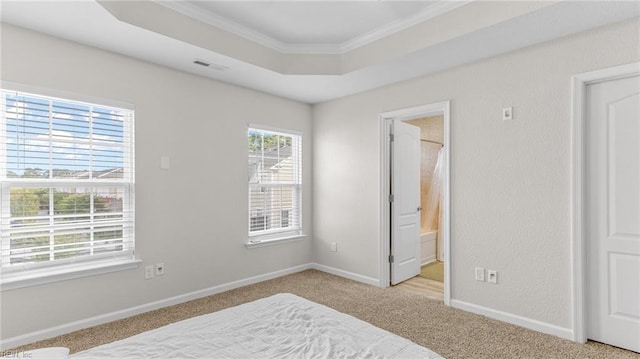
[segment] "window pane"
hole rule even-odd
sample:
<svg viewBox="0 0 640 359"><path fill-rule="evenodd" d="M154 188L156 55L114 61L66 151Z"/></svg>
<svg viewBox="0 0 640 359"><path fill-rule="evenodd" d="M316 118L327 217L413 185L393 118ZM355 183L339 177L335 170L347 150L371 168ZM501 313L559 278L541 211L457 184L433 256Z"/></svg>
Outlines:
<svg viewBox="0 0 640 359"><path fill-rule="evenodd" d="M115 252L122 251L124 247L123 242L123 232L122 227L116 227L104 228L94 233L95 238L94 239L95 246L94 251L96 253L100 253Z"/></svg>
<svg viewBox="0 0 640 359"><path fill-rule="evenodd" d="M7 177L16 177L33 178L48 177L48 165L49 143L48 139L49 129L49 106L46 100L15 95L8 95L6 99L5 117L7 122L6 126L7 158Z"/></svg>
<svg viewBox="0 0 640 359"><path fill-rule="evenodd" d="M87 256L91 254L91 236L89 227L73 230L77 233L67 233L54 236L54 259L61 259L75 257Z"/></svg>
<svg viewBox="0 0 640 359"><path fill-rule="evenodd" d="M124 218L124 189L120 187L97 187L94 197L95 211L95 221L96 225L94 235L94 249L95 253L117 252L124 249L123 241L124 229L122 225L114 225L113 220L120 220Z"/></svg>
<svg viewBox="0 0 640 359"><path fill-rule="evenodd" d="M90 188L82 187L76 187L78 188L56 189L54 191L54 202L53 207L55 216L54 217L54 222L87 222L90 220L91 204Z"/></svg>
<svg viewBox="0 0 640 359"><path fill-rule="evenodd" d="M101 221L110 221L116 219L123 219L124 202L124 189L121 187L100 187L95 189L94 200L94 218L96 222Z"/></svg>
<svg viewBox="0 0 640 359"><path fill-rule="evenodd" d="M20 217L26 217L47 216L49 213L49 189L45 188L12 188L10 191L10 216L14 224L21 222ZM30 219L27 221L37 221L34 219Z"/></svg>
<svg viewBox="0 0 640 359"><path fill-rule="evenodd" d="M50 239L48 231L40 231L42 232L33 233L28 236L24 236L19 234L10 234L10 264L49 261L50 259Z"/></svg>
<svg viewBox="0 0 640 359"><path fill-rule="evenodd" d="M52 136L52 172L53 178L59 178L78 179L89 178L90 158L90 153L88 145L84 145L75 143L56 142L58 134L54 136Z"/></svg>
<svg viewBox="0 0 640 359"><path fill-rule="evenodd" d="M268 216L264 209L268 206L267 200L269 196L266 189L262 187L250 187L249 192L249 203L250 225L250 232L271 229L268 226Z"/></svg>
<svg viewBox="0 0 640 359"><path fill-rule="evenodd" d="M47 178L49 166L49 110L47 101L22 97L13 95L6 98L7 106L5 113L6 122L7 164L7 177L12 178L20 177L25 178Z"/></svg>
<svg viewBox="0 0 640 359"><path fill-rule="evenodd" d="M56 134L67 141L73 141L79 139L87 139L90 133L90 128L89 124L91 119L90 111L91 113L90 107L84 105L69 103L64 103L57 101L52 101L52 112L51 116L52 128L52 133Z"/></svg>
<svg viewBox="0 0 640 359"><path fill-rule="evenodd" d="M125 155L123 146L113 147L96 145L93 150L93 170L92 177L99 179L120 179L124 178L124 172L125 162L124 157Z"/></svg>
<svg viewBox="0 0 640 359"><path fill-rule="evenodd" d="M120 144L124 143L124 115L122 112L99 108L93 108L93 128L94 138L97 140L112 144Z"/></svg>

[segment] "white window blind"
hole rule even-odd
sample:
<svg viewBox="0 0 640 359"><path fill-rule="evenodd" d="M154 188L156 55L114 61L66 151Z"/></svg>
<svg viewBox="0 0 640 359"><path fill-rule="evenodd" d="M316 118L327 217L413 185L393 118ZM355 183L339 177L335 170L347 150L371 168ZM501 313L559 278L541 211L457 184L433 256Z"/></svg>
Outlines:
<svg viewBox="0 0 640 359"><path fill-rule="evenodd" d="M1 94L0 140L0 213L1 245L0 258L3 273L8 273L52 266L60 266L83 262L114 259L134 259L134 157L133 128L134 114L132 110L74 101L2 89Z"/></svg>
<svg viewBox="0 0 640 359"><path fill-rule="evenodd" d="M301 135L284 131L274 131L251 127L248 131L248 162L249 236L250 242L257 242L268 239L275 239L301 233L302 152L302 139Z"/></svg>

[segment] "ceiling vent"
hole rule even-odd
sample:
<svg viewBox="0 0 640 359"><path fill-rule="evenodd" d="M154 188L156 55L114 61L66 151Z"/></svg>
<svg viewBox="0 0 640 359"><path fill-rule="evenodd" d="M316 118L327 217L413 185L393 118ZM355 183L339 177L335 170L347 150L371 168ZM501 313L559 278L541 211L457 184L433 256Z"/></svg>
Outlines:
<svg viewBox="0 0 640 359"><path fill-rule="evenodd" d="M193 63L200 66L206 67L219 71L225 71L229 69L228 67L216 64L213 64L202 60L196 59L194 59Z"/></svg>

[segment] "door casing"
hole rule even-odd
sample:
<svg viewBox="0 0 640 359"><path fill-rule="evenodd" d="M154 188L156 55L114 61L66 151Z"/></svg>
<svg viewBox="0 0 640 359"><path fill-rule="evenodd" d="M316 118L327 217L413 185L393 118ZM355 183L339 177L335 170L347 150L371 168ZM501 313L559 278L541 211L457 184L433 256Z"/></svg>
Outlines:
<svg viewBox="0 0 640 359"><path fill-rule="evenodd" d="M450 241L450 112L450 101L440 102L387 112L379 114L380 138L380 220L381 225L379 254L380 262L379 269L380 287L385 288L390 286L390 273L389 256L391 240L390 231L390 218L391 208L389 200L390 190L390 166L391 162L390 155L391 151L389 138L390 132L389 120L398 120L403 121L438 115L443 115L444 155L442 186L443 194L443 215L444 271L444 304L450 306L451 268Z"/></svg>
<svg viewBox="0 0 640 359"><path fill-rule="evenodd" d="M571 238L572 256L571 260L572 306L573 341L584 343L588 340L587 329L587 292L586 288L587 272L586 233L585 224L586 176L584 163L586 154L586 113L585 109L587 104L586 93L587 86L595 83L608 81L632 76L640 74L640 62L633 63L574 75L572 79L571 154Z"/></svg>

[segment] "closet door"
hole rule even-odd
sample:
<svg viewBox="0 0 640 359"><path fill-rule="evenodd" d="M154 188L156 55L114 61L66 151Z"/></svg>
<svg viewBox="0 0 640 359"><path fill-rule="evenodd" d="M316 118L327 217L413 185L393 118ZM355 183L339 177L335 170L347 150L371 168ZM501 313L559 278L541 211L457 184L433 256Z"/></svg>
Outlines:
<svg viewBox="0 0 640 359"><path fill-rule="evenodd" d="M588 310L588 338L594 340L640 352L640 76L635 76L593 84L587 87L586 160L586 218Z"/></svg>

